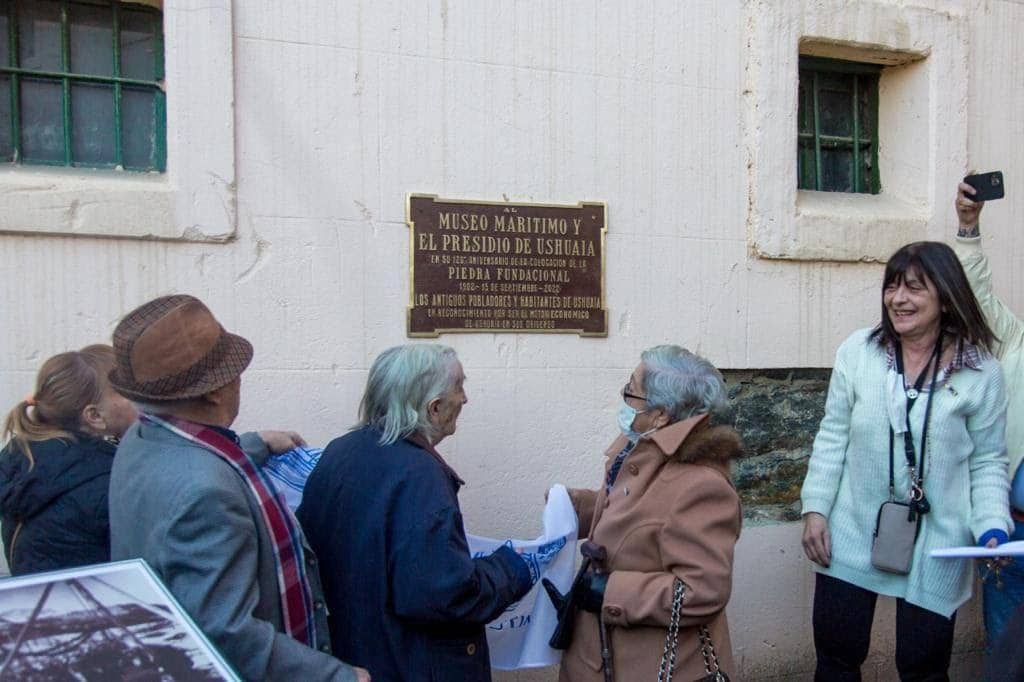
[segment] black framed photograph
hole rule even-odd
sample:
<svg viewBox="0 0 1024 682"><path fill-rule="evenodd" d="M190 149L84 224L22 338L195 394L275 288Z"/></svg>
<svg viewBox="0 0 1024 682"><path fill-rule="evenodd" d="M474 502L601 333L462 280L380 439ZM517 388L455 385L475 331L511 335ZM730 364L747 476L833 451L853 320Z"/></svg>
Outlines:
<svg viewBox="0 0 1024 682"><path fill-rule="evenodd" d="M144 561L137 559L0 580L0 678L30 682L46 680L126 680L152 682L208 682L239 679Z"/></svg>

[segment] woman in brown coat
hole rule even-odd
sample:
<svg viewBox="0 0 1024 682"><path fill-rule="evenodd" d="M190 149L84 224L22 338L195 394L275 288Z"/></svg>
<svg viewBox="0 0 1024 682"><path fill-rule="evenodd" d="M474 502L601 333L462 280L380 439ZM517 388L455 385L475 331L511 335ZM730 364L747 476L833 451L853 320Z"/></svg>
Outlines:
<svg viewBox="0 0 1024 682"><path fill-rule="evenodd" d="M580 609L576 616L572 642L563 658L559 679L580 682L657 680L676 600L678 634L673 679L689 682L718 671L731 676L735 675L725 609L731 590L733 555L741 524L740 501L729 477L729 461L741 451L739 436L730 426L709 426L708 413L724 401L724 388L720 374L709 362L677 346L659 346L646 351L624 390L619 422L623 434L609 446L602 486L596 490L577 489L570 491L582 530L589 529L589 554L598 554L576 586ZM607 662L602 660L602 648L608 649Z"/></svg>

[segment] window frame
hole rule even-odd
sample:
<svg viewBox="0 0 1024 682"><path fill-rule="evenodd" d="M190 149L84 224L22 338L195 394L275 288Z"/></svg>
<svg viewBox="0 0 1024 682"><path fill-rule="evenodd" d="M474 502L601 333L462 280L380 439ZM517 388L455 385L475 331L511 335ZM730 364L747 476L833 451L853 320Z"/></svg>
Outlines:
<svg viewBox="0 0 1024 682"><path fill-rule="evenodd" d="M4 240L25 235L216 243L230 242L236 237L238 216L235 153L233 0L177 0L163 3L151 0L130 3L163 8L165 78L167 107L167 169L165 173L129 173L85 168L0 164L0 249ZM188 49L197 45L206 49Z"/></svg>
<svg viewBox="0 0 1024 682"><path fill-rule="evenodd" d="M0 0L7 9L8 33L8 54L5 61L0 62L0 75L9 77L9 97L11 117L11 156L0 162L20 166L44 166L109 169L136 172L165 172L167 152L166 129L166 100L163 85L165 75L164 60L163 15L161 10L144 4L125 3L120 0L58 0L60 8L60 71L25 68L20 65L20 41L19 0ZM22 147L21 120L22 99L20 89L22 79L61 84L61 95L63 138L63 160L25 158ZM109 163L74 160L72 92L74 85L80 83L97 84L111 87L113 100L113 121L114 161ZM109 7L112 13L111 42L112 72L110 76L73 72L71 62L71 18L69 9L71 5ZM125 89L143 90L153 94L154 135L150 166L126 166L123 157L123 139L122 96ZM151 15L158 28L154 33L153 81L123 77L121 71L121 43L120 36L122 7L126 4L131 4L131 10Z"/></svg>
<svg viewBox="0 0 1024 682"><path fill-rule="evenodd" d="M895 250L909 242L925 239L949 217L945 198L970 166L967 150L969 111L963 104L963 93L968 92L971 34L970 15L943 4L941 8L876 2L808 5L762 2L745 4L745 18L749 31L744 69L743 129L747 154L747 247L757 259L809 262L885 262ZM798 57L803 54L884 65L879 85L879 171L884 183L879 195L798 190L795 141L798 128Z"/></svg>
<svg viewBox="0 0 1024 682"><path fill-rule="evenodd" d="M857 194L878 194L881 188L878 154L879 128L879 82L882 69L880 65L846 60L800 55L798 62L798 82L803 82L805 72L812 73L812 88L798 102L797 161L797 188L801 190L827 191ZM852 117L851 136L828 135L821 132L821 110L819 95L822 74L852 75L852 107L848 115ZM823 146L852 150L852 192L823 187L822 150ZM863 85L867 85L867 122L874 134L869 138L861 138L860 94ZM865 182L862 172L861 155L865 148L871 159L871 167L874 171ZM813 178L803 162L806 144L809 140L813 153ZM810 115L810 132L803 132L802 117Z"/></svg>

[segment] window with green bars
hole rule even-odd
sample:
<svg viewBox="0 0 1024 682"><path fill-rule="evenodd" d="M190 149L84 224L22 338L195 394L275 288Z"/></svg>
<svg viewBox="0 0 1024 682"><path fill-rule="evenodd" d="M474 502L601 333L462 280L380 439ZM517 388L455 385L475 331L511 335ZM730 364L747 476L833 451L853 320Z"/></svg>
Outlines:
<svg viewBox="0 0 1024 682"><path fill-rule="evenodd" d="M164 171L166 167L166 106L162 83L164 76L162 13L155 8L111 0L0 0L0 160L8 163L119 169L134 171Z"/></svg>
<svg viewBox="0 0 1024 682"><path fill-rule="evenodd" d="M878 194L880 187L878 164L878 85L881 66L841 60L801 56L799 62L798 161L798 188L811 190Z"/></svg>

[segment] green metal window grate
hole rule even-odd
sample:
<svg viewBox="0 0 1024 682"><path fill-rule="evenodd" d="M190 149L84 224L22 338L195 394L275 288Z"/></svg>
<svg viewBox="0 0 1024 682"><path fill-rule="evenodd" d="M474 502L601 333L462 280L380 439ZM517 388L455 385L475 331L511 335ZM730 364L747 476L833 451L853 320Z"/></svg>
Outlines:
<svg viewBox="0 0 1024 682"><path fill-rule="evenodd" d="M798 188L811 190L877 194L881 188L878 167L878 84L881 67L877 65L812 57L799 57L798 159Z"/></svg>
<svg viewBox="0 0 1024 682"><path fill-rule="evenodd" d="M0 162L163 172L166 168L166 102L162 84L164 77L162 13L150 7L111 0L0 0Z"/></svg>

